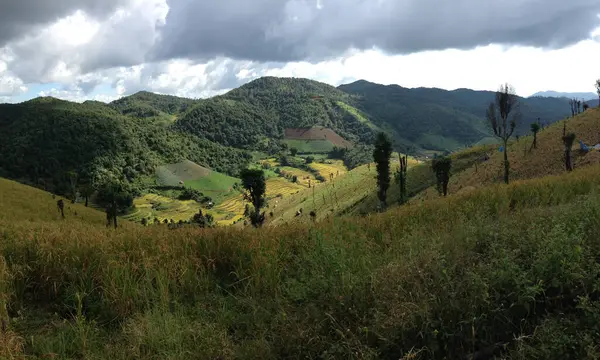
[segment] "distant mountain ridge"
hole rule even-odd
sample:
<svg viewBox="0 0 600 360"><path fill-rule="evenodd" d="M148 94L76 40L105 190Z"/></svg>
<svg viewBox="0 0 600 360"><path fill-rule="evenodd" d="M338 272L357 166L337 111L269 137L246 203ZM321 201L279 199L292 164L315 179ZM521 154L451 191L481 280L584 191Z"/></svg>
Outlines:
<svg viewBox="0 0 600 360"><path fill-rule="evenodd" d="M381 85L361 80L356 82L339 86L338 89L357 96L355 106L368 116L374 124L389 129L400 147L408 146L409 152L418 152L419 148L429 150L450 151L476 143L492 135L491 130L485 118L485 112L488 105L494 98L496 92L459 89L451 91L435 88L405 88L398 85ZM533 98L520 98L521 106L521 119L517 126L517 134L528 134L530 124L538 118L547 123L555 122L569 115L568 99L556 98L535 97Z"/></svg>
<svg viewBox="0 0 600 360"><path fill-rule="evenodd" d="M562 98L560 97L573 98L582 99L585 101L596 99L598 98L598 94L591 92L567 92L546 91L538 92L529 97L545 97Z"/></svg>

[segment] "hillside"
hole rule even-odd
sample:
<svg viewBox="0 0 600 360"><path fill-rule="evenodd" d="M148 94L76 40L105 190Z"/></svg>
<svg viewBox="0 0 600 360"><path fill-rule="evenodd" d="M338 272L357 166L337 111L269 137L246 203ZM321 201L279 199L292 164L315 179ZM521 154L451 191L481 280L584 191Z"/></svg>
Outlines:
<svg viewBox="0 0 600 360"><path fill-rule="evenodd" d="M568 174L494 186L362 218L334 218L314 224L301 223L259 230L186 228L170 230L165 226L131 226L108 230L90 209L81 209L97 221L58 219L50 194L0 179L0 229L0 317L4 325L0 334L0 358L179 359L198 358L215 359L348 358L375 359L469 359L479 352L491 352L506 359L590 359L597 354L599 309L597 279L600 250L596 235L600 220L600 166L590 166Z"/></svg>
<svg viewBox="0 0 600 360"><path fill-rule="evenodd" d="M190 135L168 129L157 120L128 117L123 116L109 106L100 103L88 102L84 104L72 103L51 98L39 98L21 104L0 106L0 175L40 186L56 193L67 194L70 188L67 172L74 171L82 179L97 183L110 179L117 179L141 186L146 176L153 176L156 167L166 163L173 163L187 159L219 171L235 174L249 162L250 155L242 151L230 148Z"/></svg>
<svg viewBox="0 0 600 360"><path fill-rule="evenodd" d="M508 147L508 155L510 163L510 179L515 181L565 173L564 154L564 146L562 140L564 122L559 122L538 132L537 149L532 149L533 136L521 137L518 142L513 140ZM503 155L496 146L486 153L491 157L488 161L480 162L477 167L471 166L467 169L451 177L449 185L449 193L456 193L470 191L476 188L502 182L503 174ZM600 143L600 109L595 108L566 121L567 132L572 132L576 134L576 139L573 149L572 157L574 167L578 168L600 163L600 152L593 150L588 153L580 153L579 148L579 139L591 146ZM431 187L427 192L420 194L419 199L436 197L438 193Z"/></svg>
<svg viewBox="0 0 600 360"><path fill-rule="evenodd" d="M359 143L370 143L373 131L366 123L347 108L340 106L339 102L349 103L353 100L351 96L329 85L306 79L264 77L253 81L222 96L200 101L175 123L176 128L225 145L249 149L268 151L279 151L278 141L283 139L285 128L309 128L315 126L322 126L332 130L348 141Z"/></svg>
<svg viewBox="0 0 600 360"><path fill-rule="evenodd" d="M492 133L485 119L485 110L494 97L494 92L463 89L448 91L440 89L421 88L409 89L394 85L385 86L361 80L353 83L339 86L340 90L356 95L355 104L375 125L391 127L396 141L401 145L400 150L412 153L420 148L443 151L447 150L452 151L478 142ZM522 117L516 132L523 135L529 131L529 124L539 117L544 122L551 123L570 115L568 99L542 98L520 99Z"/></svg>
<svg viewBox="0 0 600 360"><path fill-rule="evenodd" d="M109 106L123 114L136 117L149 118L147 117L175 116L186 111L195 101L190 99L167 95L156 94L145 91L141 91L137 93L111 102Z"/></svg>

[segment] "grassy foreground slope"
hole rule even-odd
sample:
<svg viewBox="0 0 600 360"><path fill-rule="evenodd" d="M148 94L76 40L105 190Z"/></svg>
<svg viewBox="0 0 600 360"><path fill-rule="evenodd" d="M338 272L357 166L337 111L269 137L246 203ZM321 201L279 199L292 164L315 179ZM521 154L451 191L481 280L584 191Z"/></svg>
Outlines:
<svg viewBox="0 0 600 360"><path fill-rule="evenodd" d="M600 293L597 230L600 226L600 166L591 166L564 175L498 185L362 218L334 218L314 225L300 224L254 230L232 228L168 230L165 226L137 226L111 231L99 223L51 218L51 195L10 182L0 182L0 317L5 324L0 332L0 358L123 359L279 359L283 358L456 359L486 349L508 359L591 359L600 356Z"/></svg>

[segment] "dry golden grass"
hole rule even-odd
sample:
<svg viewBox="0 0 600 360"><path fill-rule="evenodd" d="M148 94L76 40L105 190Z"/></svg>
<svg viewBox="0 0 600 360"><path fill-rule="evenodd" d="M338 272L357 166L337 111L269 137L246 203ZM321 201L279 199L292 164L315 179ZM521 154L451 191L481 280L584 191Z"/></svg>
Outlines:
<svg viewBox="0 0 600 360"><path fill-rule="evenodd" d="M510 181L521 180L565 173L564 152L564 146L562 141L563 127L564 122L560 121L539 132L537 142L537 149L531 149L533 140L532 136L521 137L518 142L514 140L508 145L508 156L510 164ZM589 153L583 154L579 152L579 139L590 146L600 143L600 109L594 108L567 121L567 133L572 132L577 135L572 154L574 169L600 163L600 152L593 150ZM491 157L487 162L480 163L477 167L473 166L457 175L451 177L449 185L449 194L458 193L464 188L470 189L485 186L503 181L503 154L498 152L497 148L489 153ZM418 196L415 200L430 199L439 196L434 188L430 188Z"/></svg>
<svg viewBox="0 0 600 360"><path fill-rule="evenodd" d="M422 351L423 359L459 359L490 343L511 339L517 334L533 334L525 350L511 342L505 351L508 358L557 357L584 358L586 346L600 340L594 329L598 312L597 260L600 255L597 232L600 221L600 166L590 166L567 174L488 187L364 217L333 218L311 225L297 223L260 229L218 228L214 229L125 226L115 231L104 227L102 214L76 205L64 221L56 217L55 201L47 193L0 179L0 265L0 291L20 323L10 322L0 357L21 353L35 359L51 353L62 359L120 359L255 358L401 358ZM356 190L375 174L362 167L324 186L352 182ZM572 334L562 341L563 333Z"/></svg>
<svg viewBox="0 0 600 360"><path fill-rule="evenodd" d="M309 165L311 168L319 172L321 176L323 176L328 182L331 173L335 177L343 175L348 171L344 164L342 160L326 160L326 163L320 163L314 162Z"/></svg>

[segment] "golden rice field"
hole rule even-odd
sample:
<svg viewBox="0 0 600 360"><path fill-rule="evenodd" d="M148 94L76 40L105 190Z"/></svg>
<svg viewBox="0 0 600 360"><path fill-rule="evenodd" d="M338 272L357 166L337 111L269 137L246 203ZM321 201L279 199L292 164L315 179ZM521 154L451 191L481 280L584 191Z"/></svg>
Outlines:
<svg viewBox="0 0 600 360"><path fill-rule="evenodd" d="M335 177L343 175L348 171L344 164L342 160L326 160L326 163L320 163L314 162L308 165L312 168L317 171L328 181L329 181L331 173Z"/></svg>

